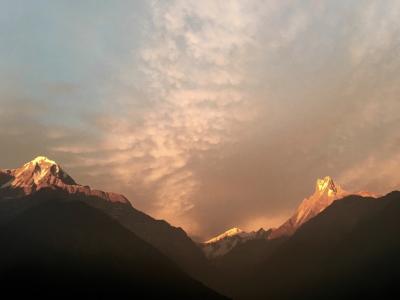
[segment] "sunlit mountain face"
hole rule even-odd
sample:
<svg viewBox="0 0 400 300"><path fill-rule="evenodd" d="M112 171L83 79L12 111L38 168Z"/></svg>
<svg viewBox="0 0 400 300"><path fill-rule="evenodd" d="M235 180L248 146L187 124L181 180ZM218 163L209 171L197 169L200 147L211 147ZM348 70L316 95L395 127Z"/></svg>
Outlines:
<svg viewBox="0 0 400 300"><path fill-rule="evenodd" d="M278 228L272 231L270 238L276 238L282 236L289 236L293 234L300 226L321 212L330 205L337 199L341 199L350 194L342 189L339 185L335 184L332 178L327 175L325 178L317 180L314 194L304 200L297 209L294 215L286 222Z"/></svg>
<svg viewBox="0 0 400 300"><path fill-rule="evenodd" d="M1 177L0 186L1 197L6 198L10 195L17 197L28 195L47 187L56 188L70 192L75 193L91 195L95 195L103 197L109 201L114 202L129 203L125 197L121 195L113 193L105 193L101 191L91 189L89 186L83 186L76 183L55 161L43 156L38 156L31 161L18 168L14 169L0 170Z"/></svg>
<svg viewBox="0 0 400 300"><path fill-rule="evenodd" d="M398 207L400 184L400 100L400 0L301 1L251 0L86 1L50 0L31 1L1 0L0 17L0 285L3 298L79 298L292 300L349 299L400 299L395 283L400 280Z"/></svg>

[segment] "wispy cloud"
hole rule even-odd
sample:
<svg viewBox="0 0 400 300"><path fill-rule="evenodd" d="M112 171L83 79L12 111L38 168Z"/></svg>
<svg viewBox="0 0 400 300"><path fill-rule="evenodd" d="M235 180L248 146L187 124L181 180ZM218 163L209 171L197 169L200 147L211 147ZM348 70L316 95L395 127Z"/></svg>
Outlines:
<svg viewBox="0 0 400 300"><path fill-rule="evenodd" d="M157 216L175 220L195 206L191 199L201 183L196 176L196 171L190 168L189 164L193 156L216 149L221 145L236 140L230 131L233 124L245 122L252 119L255 112L249 104L249 100L242 90L248 79L242 75L247 59L245 55L256 42L254 38L255 26L252 14L244 9L244 3L236 1L227 6L222 2L214 1L198 2L174 1L169 3L154 2L151 6L151 21L149 25L149 38L140 52L141 63L140 67L145 79L148 98L152 108L145 113L141 124L132 124L128 118L113 120L113 129L105 140L103 146L127 154L122 158L130 168L121 175L126 184L142 185L153 192L152 212Z"/></svg>
<svg viewBox="0 0 400 300"><path fill-rule="evenodd" d="M400 43L400 28L398 28L398 20L400 17L400 3L397 1L393 1L389 0L384 3L380 1L376 1L366 1L364 6L360 8L357 16L359 19L358 27L350 42L350 51L352 58L353 64L367 63L365 64L378 63L395 47L398 47Z"/></svg>

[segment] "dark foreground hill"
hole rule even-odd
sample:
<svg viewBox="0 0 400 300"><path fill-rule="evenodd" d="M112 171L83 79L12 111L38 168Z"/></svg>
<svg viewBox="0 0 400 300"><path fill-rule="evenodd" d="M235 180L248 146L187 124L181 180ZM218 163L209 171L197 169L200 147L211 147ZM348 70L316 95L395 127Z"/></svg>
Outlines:
<svg viewBox="0 0 400 300"><path fill-rule="evenodd" d="M124 296L134 299L225 299L190 277L180 270L178 266L149 244L138 237L102 212L76 199L70 194L60 191L43 190L15 201L35 201L40 204L26 210L0 228L0 281L3 295L10 293L14 298L20 296L38 296L52 298L72 297L77 298L112 298Z"/></svg>
<svg viewBox="0 0 400 300"><path fill-rule="evenodd" d="M400 192L393 192L379 199L350 196L340 201L336 201L324 211L306 223L289 239L278 242L273 240L252 242L242 245L217 262L220 275L214 286L235 299L396 299L400 299L400 292L398 288L400 277Z"/></svg>

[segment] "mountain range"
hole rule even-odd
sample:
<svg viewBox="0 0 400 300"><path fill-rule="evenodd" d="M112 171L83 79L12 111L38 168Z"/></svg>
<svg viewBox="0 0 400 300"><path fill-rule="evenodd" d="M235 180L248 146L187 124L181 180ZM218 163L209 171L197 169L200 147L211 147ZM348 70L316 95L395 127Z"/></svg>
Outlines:
<svg viewBox="0 0 400 300"><path fill-rule="evenodd" d="M7 291L23 295L38 295L42 297L52 297L85 295L90 298L107 298L125 295L148 299L225 299L225 296L235 299L356 299L372 296L378 299L398 299L396 285L400 277L397 271L400 267L398 255L400 248L400 192L393 192L380 197L364 192L351 193L343 190L330 176L317 180L314 193L302 201L292 216L278 228L246 232L236 227L202 243L195 243L184 231L162 220L157 220L133 207L130 201L122 195L93 189L79 184L57 163L45 157L38 157L18 168L0 171L0 279ZM25 289L17 289L22 281Z"/></svg>
<svg viewBox="0 0 400 300"><path fill-rule="evenodd" d="M252 241L236 248L216 262L220 272L216 279L219 290L236 299L396 299L400 296L396 285L399 279L400 258L398 254L400 250L400 241L398 237L400 233L400 192L393 192L379 198L363 197L354 195L335 202L319 214L304 224L291 236L278 239Z"/></svg>
<svg viewBox="0 0 400 300"><path fill-rule="evenodd" d="M129 231L143 242L150 245L172 262L191 277L199 279L204 278L207 271L208 262L199 248L187 235L181 228L174 227L162 220L157 220L140 211L135 209L125 197L119 194L100 191L78 184L55 162L45 157L38 157L18 168L0 171L0 226L7 226L22 215L35 209L39 206L44 205L52 199L65 199L82 203L88 207L100 212L117 222L121 226Z"/></svg>
<svg viewBox="0 0 400 300"><path fill-rule="evenodd" d="M221 234L202 243L202 249L208 258L215 258L226 254L238 245L253 239L274 239L291 236L305 223L320 213L329 206L336 200L342 199L350 194L364 196L372 196L372 193L362 192L349 193L336 184L330 176L325 177L316 181L314 193L309 197L304 199L291 217L278 228L272 228L266 231L262 228L257 231L250 232L246 232L236 227L232 228Z"/></svg>
<svg viewBox="0 0 400 300"><path fill-rule="evenodd" d="M45 157L38 157L16 169L0 171L0 198L1 202L0 213L0 223L36 203L21 199L17 204L13 199L32 194L34 192L46 188L61 190L77 197L87 204L100 210L116 220L141 238L154 246L174 261L183 269L189 273L194 274L200 273L207 262L203 255L196 245L181 228L174 227L162 220L157 220L134 208L128 200L123 195L92 189L88 186L79 185L55 162Z"/></svg>

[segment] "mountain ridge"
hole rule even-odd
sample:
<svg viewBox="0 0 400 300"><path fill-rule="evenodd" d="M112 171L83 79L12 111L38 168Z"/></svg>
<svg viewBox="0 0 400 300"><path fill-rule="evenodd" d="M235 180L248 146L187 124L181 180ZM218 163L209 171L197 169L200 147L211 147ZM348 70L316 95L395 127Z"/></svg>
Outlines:
<svg viewBox="0 0 400 300"><path fill-rule="evenodd" d="M0 226L0 279L2 283L2 293L11 292L13 296L35 296L43 298L75 298L85 296L89 299L100 299L129 296L133 297L187 299L226 299L184 273L175 263L150 244L141 239L132 232L103 212L81 201L79 195L60 190L44 188L37 192L23 197L28 202L35 202L39 204L26 210L7 223Z"/></svg>
<svg viewBox="0 0 400 300"><path fill-rule="evenodd" d="M319 214L328 207L335 201L350 195L359 195L365 197L377 197L371 193L363 192L351 193L345 190L339 185L329 175L316 180L314 193L303 200L297 208L294 214L278 228L273 228L266 231L262 234L256 234L256 231L249 232L245 232L238 228L234 227L200 244L206 256L212 259L225 255L237 246L250 240L259 239L261 240L266 238L270 240L284 238L292 235L304 224L311 219ZM264 229L262 227L259 231Z"/></svg>
<svg viewBox="0 0 400 300"><path fill-rule="evenodd" d="M219 241L227 237L230 237L244 233L240 228L234 227L230 229L229 229L226 231L202 243L207 244L214 243Z"/></svg>
<svg viewBox="0 0 400 300"><path fill-rule="evenodd" d="M339 201L335 201L320 213L306 222L292 235L274 239L250 241L238 246L226 255L216 260L217 270L213 288L235 299L269 299L273 300L300 299L398 299L397 283L400 278L398 271L400 267L400 242L398 238L400 231L400 192L394 191L378 198L349 195Z"/></svg>
<svg viewBox="0 0 400 300"><path fill-rule="evenodd" d="M34 201L13 201L17 199L21 199L26 196L34 194L44 189L60 190L76 196L82 201L104 212L144 240L152 245L175 262L184 270L196 278L200 278L202 273L207 270L207 260L199 247L190 238L182 228L175 227L163 220L158 220L134 208L129 200L121 194L92 189L88 186L80 185L65 172L61 166L54 161L43 156L39 156L20 167L15 169L0 170L0 224L8 221L24 211L38 204Z"/></svg>
<svg viewBox="0 0 400 300"><path fill-rule="evenodd" d="M320 213L335 201L343 198L351 194L343 189L340 185L336 184L330 176L325 176L325 177L316 181L314 193L310 196L302 201L294 213L289 219L276 229L273 229L271 235L267 238L272 239L279 238L285 236L290 236L294 234L298 228L299 228L305 223Z"/></svg>
<svg viewBox="0 0 400 300"><path fill-rule="evenodd" d="M261 228L257 231L246 232L236 227L228 230L223 233L200 244L203 251L207 258L212 259L223 256L239 245L247 242L251 240L267 239L271 232L271 230L265 230Z"/></svg>
<svg viewBox="0 0 400 300"><path fill-rule="evenodd" d="M20 168L0 170L0 197L11 197L13 198L31 194L43 188L51 187L56 187L65 190L70 193L81 193L87 195L95 195L103 198L108 201L129 204L130 203L126 197L120 194L112 192L105 192L78 184L58 163L44 156L39 156L19 167Z"/></svg>

